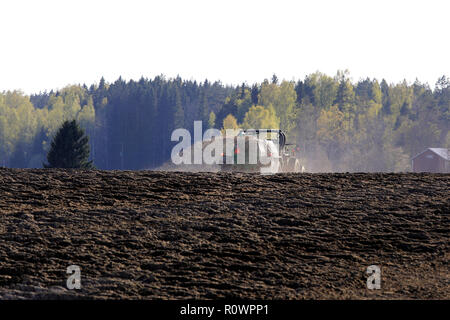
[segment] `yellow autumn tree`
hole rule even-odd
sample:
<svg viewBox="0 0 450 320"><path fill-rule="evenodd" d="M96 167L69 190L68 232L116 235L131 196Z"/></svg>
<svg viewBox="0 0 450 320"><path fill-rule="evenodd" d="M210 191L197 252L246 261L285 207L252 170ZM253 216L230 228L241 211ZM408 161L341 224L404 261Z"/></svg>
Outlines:
<svg viewBox="0 0 450 320"><path fill-rule="evenodd" d="M340 111L338 107L334 105L327 110L325 109L321 110L320 116L317 121L317 136L321 144L322 144L326 147L344 142L345 137L345 133L344 124L345 118L344 113Z"/></svg>
<svg viewBox="0 0 450 320"><path fill-rule="evenodd" d="M246 129L255 129L259 128L268 129L278 129L280 125L280 119L278 118L274 109L272 106L266 108L262 106L252 106L249 110L245 115L244 120L241 126Z"/></svg>
<svg viewBox="0 0 450 320"><path fill-rule="evenodd" d="M238 129L239 127L237 120L232 114L229 114L224 118L223 123L222 130L224 133L224 130L229 129Z"/></svg>

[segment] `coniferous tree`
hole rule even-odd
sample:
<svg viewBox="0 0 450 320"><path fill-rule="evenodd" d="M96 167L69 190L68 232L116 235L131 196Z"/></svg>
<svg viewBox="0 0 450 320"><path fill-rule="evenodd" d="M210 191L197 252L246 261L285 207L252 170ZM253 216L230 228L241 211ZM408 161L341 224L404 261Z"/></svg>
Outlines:
<svg viewBox="0 0 450 320"><path fill-rule="evenodd" d="M253 84L251 90L251 94L252 104L255 105L258 103L259 89L258 85L257 84Z"/></svg>
<svg viewBox="0 0 450 320"><path fill-rule="evenodd" d="M90 152L88 141L89 141L88 137L84 135L84 131L75 120L70 121L66 120L56 134L51 144L51 148L47 156L47 164L43 164L45 168L78 168L89 169L93 168L92 161L88 160Z"/></svg>

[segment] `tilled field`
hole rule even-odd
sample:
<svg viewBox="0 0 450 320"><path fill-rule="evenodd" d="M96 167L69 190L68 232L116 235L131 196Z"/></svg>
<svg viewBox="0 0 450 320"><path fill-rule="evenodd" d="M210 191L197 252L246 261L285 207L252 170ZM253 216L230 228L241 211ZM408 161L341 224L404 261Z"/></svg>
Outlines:
<svg viewBox="0 0 450 320"><path fill-rule="evenodd" d="M238 298L261 299L356 299L375 298L450 299L449 241L450 175L426 174L287 174L267 176L248 174L110 171L39 170L0 169L0 299L7 299L85 299L124 298L135 299ZM77 264L81 269L81 290L66 290L66 267ZM369 265L378 265L381 269L381 290L366 289L366 270Z"/></svg>

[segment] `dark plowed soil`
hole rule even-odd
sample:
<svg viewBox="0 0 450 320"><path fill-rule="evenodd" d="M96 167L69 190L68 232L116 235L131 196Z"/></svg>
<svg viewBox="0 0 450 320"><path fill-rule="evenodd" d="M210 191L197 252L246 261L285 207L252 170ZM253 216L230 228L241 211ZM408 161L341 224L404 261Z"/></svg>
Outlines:
<svg viewBox="0 0 450 320"><path fill-rule="evenodd" d="M249 174L152 172L126 172L0 169L0 299L21 298L102 298L163 299L236 297L258 299L422 298L449 299L449 197L450 175L424 174L288 174L268 176ZM71 264L80 265L82 289L66 290L66 268ZM366 270L369 265L378 265L381 269L381 290L366 289Z"/></svg>

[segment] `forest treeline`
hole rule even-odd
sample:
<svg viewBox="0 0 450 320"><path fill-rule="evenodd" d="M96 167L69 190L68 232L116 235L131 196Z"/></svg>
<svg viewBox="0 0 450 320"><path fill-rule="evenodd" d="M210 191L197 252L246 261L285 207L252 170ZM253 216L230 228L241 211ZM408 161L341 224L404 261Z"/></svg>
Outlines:
<svg viewBox="0 0 450 320"><path fill-rule="evenodd" d="M427 147L450 147L450 79L444 76L439 79L433 88L422 82L389 84L384 80L368 79L352 82L347 71L340 71L333 77L319 72L313 73L298 81L280 81L275 75L269 80L250 85L228 86L218 82L184 80L180 78L168 79L163 76L147 79L125 81L121 78L109 84L102 78L96 85L73 85L54 92L45 92L28 96L19 91L0 92L0 166L15 167L42 167L53 135L64 120L76 119L85 130L90 139L91 158L98 169L155 169L170 160L171 150L175 143L170 140L172 131L177 128L186 128L192 132L194 120L203 120L203 128L280 128L287 132L288 142L298 143L308 171L365 171L409 171L411 157Z"/></svg>

